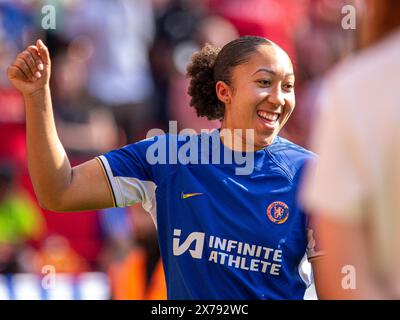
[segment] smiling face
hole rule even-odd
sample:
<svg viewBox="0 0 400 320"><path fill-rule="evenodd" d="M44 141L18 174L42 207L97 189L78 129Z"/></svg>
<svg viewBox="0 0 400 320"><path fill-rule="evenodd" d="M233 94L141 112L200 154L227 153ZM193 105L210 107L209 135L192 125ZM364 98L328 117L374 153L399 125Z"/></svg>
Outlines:
<svg viewBox="0 0 400 320"><path fill-rule="evenodd" d="M232 69L230 85L218 80L216 85L216 89L218 97L225 105L225 113L222 122L222 129L254 129L254 150L261 149L272 143L274 139L288 119L292 112L295 106L294 83L293 67L289 57L283 50L274 45L260 45L257 49L250 57L248 62L241 64ZM242 140L246 141L244 136Z"/></svg>

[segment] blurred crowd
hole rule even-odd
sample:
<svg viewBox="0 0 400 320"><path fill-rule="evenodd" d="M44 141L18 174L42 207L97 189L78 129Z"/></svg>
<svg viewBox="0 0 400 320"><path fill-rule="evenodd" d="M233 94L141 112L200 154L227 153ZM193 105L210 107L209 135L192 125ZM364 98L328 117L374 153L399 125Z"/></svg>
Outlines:
<svg viewBox="0 0 400 320"><path fill-rule="evenodd" d="M318 113L315 98L324 75L334 65L357 49L356 30L342 28L342 6L358 1L332 0L57 0L1 0L0 5L0 273L5 275L19 273L41 273L44 265L54 266L57 272L75 274L91 271L100 271L108 274L111 287L111 299L162 299L166 297L163 273L158 249L156 231L150 216L138 205L124 209L110 209L98 211L59 214L41 209L37 204L29 178L25 154L25 135L23 98L9 85L5 70L18 53L38 38L43 39L50 51L52 59L52 73L51 84L55 116L59 135L74 165L110 150L144 138L149 129L158 128L168 130L168 120L177 120L179 129L192 128L196 130L219 127L219 122L198 118L189 103L185 70L192 53L207 42L220 46L241 35L258 35L271 39L287 51L295 65L297 102L295 112L282 133L287 138L308 148L310 125ZM41 10L46 4L55 7L55 29L44 29L42 23L47 13Z"/></svg>

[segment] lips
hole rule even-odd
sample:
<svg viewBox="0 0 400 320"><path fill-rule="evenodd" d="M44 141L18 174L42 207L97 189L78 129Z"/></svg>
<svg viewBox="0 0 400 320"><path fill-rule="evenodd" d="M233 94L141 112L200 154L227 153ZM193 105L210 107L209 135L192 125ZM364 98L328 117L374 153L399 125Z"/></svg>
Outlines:
<svg viewBox="0 0 400 320"><path fill-rule="evenodd" d="M275 129L281 114L276 112L272 112L263 110L257 110L257 115L264 125L266 127L269 129Z"/></svg>
<svg viewBox="0 0 400 320"><path fill-rule="evenodd" d="M270 121L275 122L279 119L280 113L271 112L260 110L258 110L257 113L257 115L261 118L265 120L269 120Z"/></svg>

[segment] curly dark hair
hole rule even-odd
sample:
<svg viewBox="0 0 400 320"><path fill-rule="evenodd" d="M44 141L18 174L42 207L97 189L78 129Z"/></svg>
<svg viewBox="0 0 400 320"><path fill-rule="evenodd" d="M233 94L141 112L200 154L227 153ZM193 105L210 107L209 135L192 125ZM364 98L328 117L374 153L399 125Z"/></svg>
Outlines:
<svg viewBox="0 0 400 320"><path fill-rule="evenodd" d="M243 36L228 43L222 49L209 44L207 44L199 51L193 54L191 61L187 68L187 76L190 77L190 84L188 89L188 93L191 97L190 106L194 107L199 117L207 117L209 120L222 119L224 115L225 107L224 103L219 100L217 96L215 86L218 81L222 81L231 86L231 72L234 67L247 62L250 58L251 54L255 52L260 45L273 45L273 42L265 38L254 36Z"/></svg>

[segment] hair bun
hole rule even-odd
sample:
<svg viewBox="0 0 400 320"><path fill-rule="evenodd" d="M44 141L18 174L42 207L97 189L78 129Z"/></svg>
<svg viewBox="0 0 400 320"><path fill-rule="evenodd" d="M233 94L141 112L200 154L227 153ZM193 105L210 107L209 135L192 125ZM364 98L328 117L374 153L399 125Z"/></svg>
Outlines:
<svg viewBox="0 0 400 320"><path fill-rule="evenodd" d="M209 120L222 119L224 112L224 107L217 97L215 89L214 71L214 67L218 54L221 49L207 43L200 51L193 54L192 59L187 68L187 75L191 78L188 93L191 97L190 106L194 107L198 116L201 117L207 117Z"/></svg>

